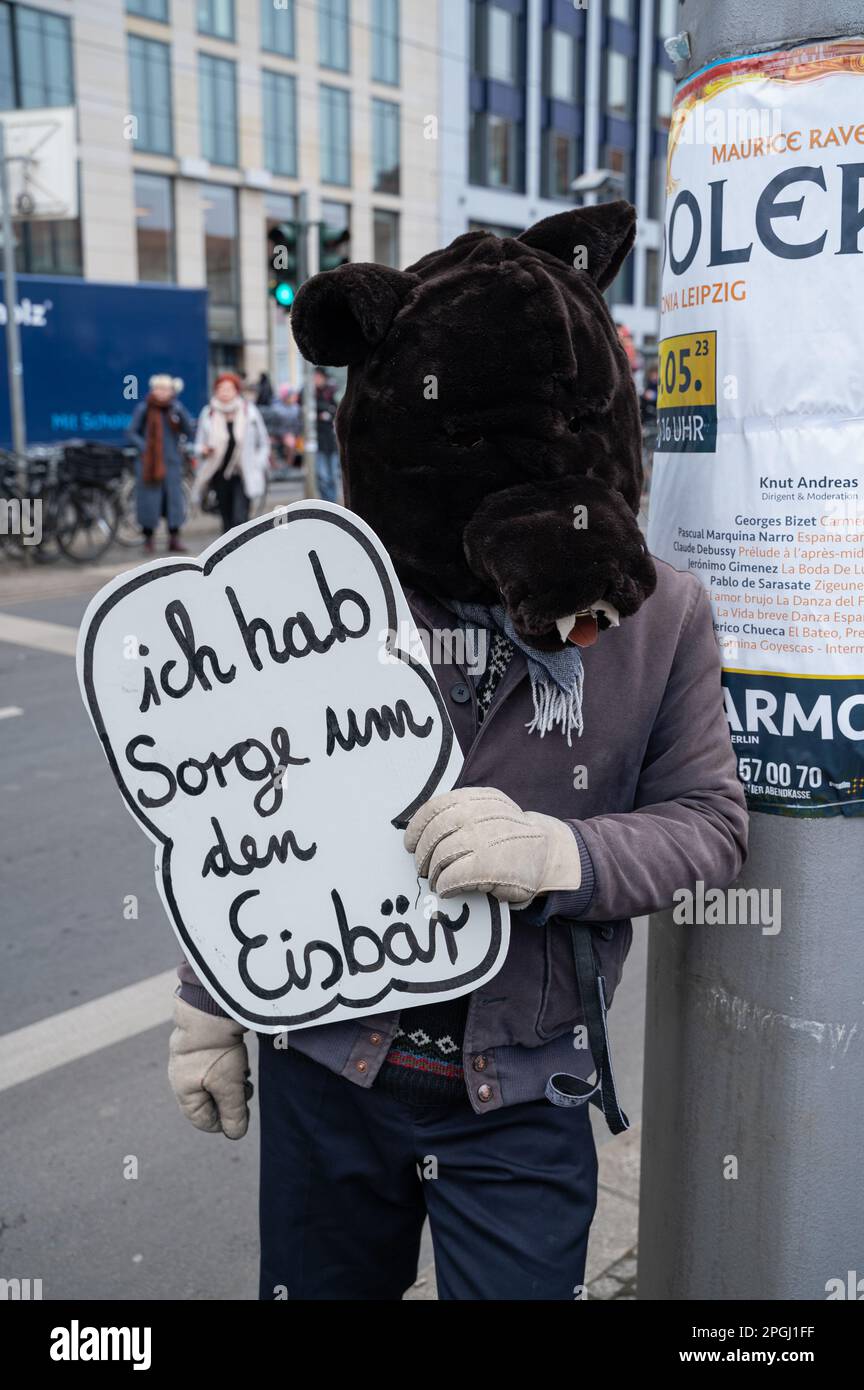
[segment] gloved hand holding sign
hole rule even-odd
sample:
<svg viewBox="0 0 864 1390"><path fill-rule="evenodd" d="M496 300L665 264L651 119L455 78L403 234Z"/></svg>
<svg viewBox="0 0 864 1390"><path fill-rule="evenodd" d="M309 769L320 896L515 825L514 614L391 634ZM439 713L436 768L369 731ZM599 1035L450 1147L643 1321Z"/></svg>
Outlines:
<svg viewBox="0 0 864 1390"><path fill-rule="evenodd" d="M547 815L522 811L512 799L494 788L460 788L433 797L414 814L405 831L405 847L414 853L418 873L427 878L433 892L444 899L467 891L482 891L522 909L539 894L555 890L577 890L581 882L581 862L577 841L566 822Z"/></svg>

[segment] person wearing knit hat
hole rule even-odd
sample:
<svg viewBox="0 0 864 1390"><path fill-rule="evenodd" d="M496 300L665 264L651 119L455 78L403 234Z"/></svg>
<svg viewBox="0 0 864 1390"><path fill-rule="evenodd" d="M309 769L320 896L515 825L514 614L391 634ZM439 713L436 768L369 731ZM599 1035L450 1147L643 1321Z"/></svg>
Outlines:
<svg viewBox="0 0 864 1390"><path fill-rule="evenodd" d="M248 520L251 503L264 496L268 472L270 444L268 432L257 406L242 397L243 381L235 372L223 371L215 378L212 397L199 418L194 451L199 460L192 500L198 505L211 487L216 492L224 532L228 531Z"/></svg>
<svg viewBox="0 0 864 1390"><path fill-rule="evenodd" d="M185 519L185 500L182 486L184 463L182 444L194 431L194 421L177 397L183 391L184 381L167 373L157 373L150 377L148 396L136 408L129 425L128 438L138 451L136 500L137 518L143 534L145 554L154 553L154 534L161 518L165 517L169 532L169 552L186 553L179 534Z"/></svg>

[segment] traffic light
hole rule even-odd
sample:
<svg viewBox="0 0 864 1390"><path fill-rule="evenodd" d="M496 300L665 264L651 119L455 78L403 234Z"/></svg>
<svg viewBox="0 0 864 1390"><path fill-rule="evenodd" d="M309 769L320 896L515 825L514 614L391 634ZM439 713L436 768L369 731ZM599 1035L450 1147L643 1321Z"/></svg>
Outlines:
<svg viewBox="0 0 864 1390"><path fill-rule="evenodd" d="M290 309L300 283L300 241L301 229L296 221L276 223L268 229L268 238L270 243L269 256L269 293L282 308Z"/></svg>
<svg viewBox="0 0 864 1390"><path fill-rule="evenodd" d="M350 228L343 224L339 226L322 221L319 225L319 271L332 270L350 260Z"/></svg>

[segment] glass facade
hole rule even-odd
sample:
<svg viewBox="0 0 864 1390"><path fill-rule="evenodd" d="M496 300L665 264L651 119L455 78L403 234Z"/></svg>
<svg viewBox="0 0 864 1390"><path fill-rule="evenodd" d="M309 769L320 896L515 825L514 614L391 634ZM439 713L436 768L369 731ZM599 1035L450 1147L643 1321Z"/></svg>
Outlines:
<svg viewBox="0 0 864 1390"><path fill-rule="evenodd" d="M659 0L655 12L655 31L652 103L652 121L649 178L648 215L656 219L662 219L665 201L666 154L675 88L675 81L671 61L663 48L663 40L677 31L678 11L677 0Z"/></svg>
<svg viewBox="0 0 864 1390"><path fill-rule="evenodd" d="M75 98L70 22L67 18L24 5L15 5L0 2L0 109L7 110L73 105ZM84 272L80 220L76 219L13 221L17 244L16 257L17 269L23 273L79 276Z"/></svg>
<svg viewBox="0 0 864 1390"><path fill-rule="evenodd" d="M513 12L493 4L488 6L487 23L487 42L485 76L506 83L512 83L516 80L517 68L517 23Z"/></svg>
<svg viewBox="0 0 864 1390"><path fill-rule="evenodd" d="M70 21L65 17L24 5L1 3L0 8L0 109L31 108L72 105L75 101Z"/></svg>
<svg viewBox="0 0 864 1390"><path fill-rule="evenodd" d="M231 343L240 343L239 266L237 196L235 188L214 184L200 185L205 247L206 282L208 291L209 332L211 339Z"/></svg>
<svg viewBox="0 0 864 1390"><path fill-rule="evenodd" d="M265 167L273 173L286 176L297 176L296 80L292 75L265 70L261 74L261 83L263 115L264 157Z"/></svg>
<svg viewBox="0 0 864 1390"><path fill-rule="evenodd" d="M547 92L550 97L558 101L572 103L577 100L576 72L576 55L577 43L574 35L561 30L551 29L548 33L548 79Z"/></svg>
<svg viewBox="0 0 864 1390"><path fill-rule="evenodd" d="M205 53L198 53L199 114L201 151L203 157L216 164L234 167L237 163L236 72L236 66L233 61Z"/></svg>
<svg viewBox="0 0 864 1390"><path fill-rule="evenodd" d="M581 141L575 136L549 129L544 134L542 181L543 196L571 201L573 197L572 186L573 181L581 171Z"/></svg>
<svg viewBox="0 0 864 1390"><path fill-rule="evenodd" d="M196 0L198 33L230 40L235 38L234 0Z"/></svg>
<svg viewBox="0 0 864 1390"><path fill-rule="evenodd" d="M345 72L350 70L349 0L318 0L319 62L321 66Z"/></svg>
<svg viewBox="0 0 864 1390"><path fill-rule="evenodd" d="M399 233L399 214L395 211L377 209L373 210L373 260L377 263L398 269L400 260Z"/></svg>
<svg viewBox="0 0 864 1390"><path fill-rule="evenodd" d="M295 9L294 0L283 0L278 9L274 4L274 0L260 0L261 49L288 57L295 57Z"/></svg>
<svg viewBox="0 0 864 1390"><path fill-rule="evenodd" d="M372 98L372 135L373 191L399 195L400 190L400 108L396 103Z"/></svg>
<svg viewBox="0 0 864 1390"><path fill-rule="evenodd" d="M173 181L168 177L138 172L134 176L135 211L138 271L138 280L144 282L174 282L176 278L173 197Z"/></svg>
<svg viewBox="0 0 864 1390"><path fill-rule="evenodd" d="M171 60L170 48L167 44L129 34L128 51L131 110L137 122L135 148L148 153L171 154L173 149L172 127Z"/></svg>
<svg viewBox="0 0 864 1390"><path fill-rule="evenodd" d="M26 222L13 221L13 226L18 245L16 251L16 268L20 273L80 276L84 273L80 225L79 219L67 219L60 221L38 220Z"/></svg>
<svg viewBox="0 0 864 1390"><path fill-rule="evenodd" d="M126 0L126 9L129 14L163 22L169 22L169 0Z"/></svg>
<svg viewBox="0 0 864 1390"><path fill-rule="evenodd" d="M320 177L323 182L341 185L351 185L351 136L350 93L345 89L321 85L320 90Z"/></svg>
<svg viewBox="0 0 864 1390"><path fill-rule="evenodd" d="M399 0L372 0L371 69L371 76L375 81L398 86L400 79L399 42Z"/></svg>

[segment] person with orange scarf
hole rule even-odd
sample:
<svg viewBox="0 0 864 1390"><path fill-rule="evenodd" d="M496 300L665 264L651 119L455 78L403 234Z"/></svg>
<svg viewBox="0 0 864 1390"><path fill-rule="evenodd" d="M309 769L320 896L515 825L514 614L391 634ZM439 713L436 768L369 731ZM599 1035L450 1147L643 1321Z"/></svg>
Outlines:
<svg viewBox="0 0 864 1390"><path fill-rule="evenodd" d="M148 396L135 410L128 431L128 439L138 449L136 503L138 522L142 529L145 554L154 554L154 534L161 518L165 517L169 533L169 552L186 553L180 535L186 511L182 482L184 463L182 443L194 434L194 422L178 398L184 382L163 372L150 377Z"/></svg>

